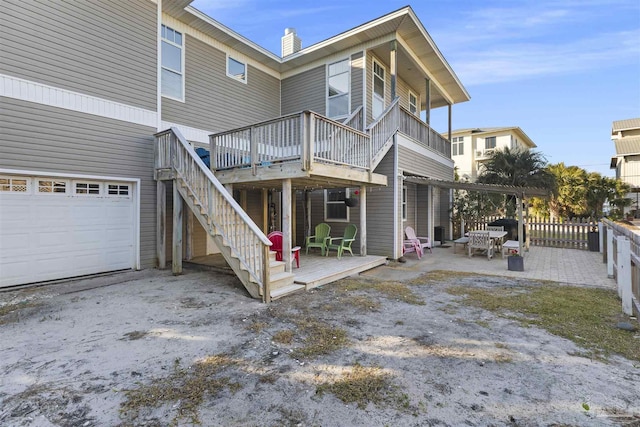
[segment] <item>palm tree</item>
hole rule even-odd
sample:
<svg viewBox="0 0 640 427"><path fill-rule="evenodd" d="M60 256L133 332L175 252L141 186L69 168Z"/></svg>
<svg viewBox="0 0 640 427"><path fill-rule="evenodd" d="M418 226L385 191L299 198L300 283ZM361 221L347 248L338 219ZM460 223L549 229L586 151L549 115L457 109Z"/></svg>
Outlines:
<svg viewBox="0 0 640 427"><path fill-rule="evenodd" d="M511 149L507 147L502 150L495 150L489 159L483 166L478 182L489 184L495 184L519 187L528 187L543 188L551 190L555 187L555 181L553 175L546 170L546 160L540 152L521 149ZM516 200L514 196L507 197L507 215L511 215L515 214Z"/></svg>

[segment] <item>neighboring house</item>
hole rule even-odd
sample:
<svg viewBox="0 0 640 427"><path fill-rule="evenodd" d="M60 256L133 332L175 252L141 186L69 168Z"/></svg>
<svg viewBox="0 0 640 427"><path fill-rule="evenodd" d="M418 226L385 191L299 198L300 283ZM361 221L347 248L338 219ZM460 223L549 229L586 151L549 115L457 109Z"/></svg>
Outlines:
<svg viewBox="0 0 640 427"><path fill-rule="evenodd" d="M348 222L359 224L355 253L376 254L395 259L402 255L404 226L411 225L422 235L432 235L435 227L448 227L449 193L426 184L421 178L453 180L450 142L429 127L430 110L466 101L470 97L410 7L405 7L304 49L294 29L286 29L282 57L266 50L188 5L190 0L133 0L125 2L31 2L4 0L4 36L0 54L0 103L0 287L126 269L162 267L171 259L175 273L181 272L181 259L220 251L253 297L269 299L280 275L271 270L266 232L282 229L285 265L292 245L304 245L304 237L320 222L330 223L333 236L341 236ZM192 147L210 149L211 171L205 168ZM360 200L358 207L347 207L345 198Z"/></svg>
<svg viewBox="0 0 640 427"><path fill-rule="evenodd" d="M536 148L536 144L518 127L497 127L493 128L471 128L452 131L451 136L452 158L454 160L458 175L461 180L475 181L481 172L482 164L488 160L493 152L507 147L511 149L521 148L526 149Z"/></svg>
<svg viewBox="0 0 640 427"><path fill-rule="evenodd" d="M616 178L621 180L631 186L632 190L627 196L633 201L633 205L625 208L625 213L633 210L637 212L640 207L639 203L640 185L640 118L633 118L624 120L614 121L612 125L611 138L615 144L616 156L612 157L610 167L616 171Z"/></svg>

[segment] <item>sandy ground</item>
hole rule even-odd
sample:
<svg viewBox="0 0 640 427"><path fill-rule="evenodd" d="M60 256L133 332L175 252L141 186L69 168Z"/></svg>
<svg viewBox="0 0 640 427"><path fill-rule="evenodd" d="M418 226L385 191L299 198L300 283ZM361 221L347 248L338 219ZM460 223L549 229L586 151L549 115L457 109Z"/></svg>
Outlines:
<svg viewBox="0 0 640 427"><path fill-rule="evenodd" d="M9 292L0 292L0 305L21 303L25 307L0 319L0 426L38 426L191 425L191 418L178 416L180 401L136 411L121 412L126 392L170 375L178 365L187 370L208 356L224 354L233 362L219 372L235 386L224 387L216 396L206 395L196 411L203 426L561 426L640 425L640 365L615 356L605 363L580 356L582 350L571 342L536 328L523 328L515 322L460 303L461 298L444 292L449 285L504 286L519 279L481 276L411 288L426 304L412 305L371 292L357 294L381 305L354 305L339 285L330 285L264 305L249 298L235 277L192 270L177 278L167 272L145 271ZM331 393L317 393L319 383L334 381L355 366L376 367L389 376L399 400L359 407L354 403L345 404ZM349 344L328 354L304 358L296 355L303 342L277 343L273 337L280 331L298 332L294 320L307 318L344 330ZM404 278L402 268L390 266L369 272L366 276Z"/></svg>

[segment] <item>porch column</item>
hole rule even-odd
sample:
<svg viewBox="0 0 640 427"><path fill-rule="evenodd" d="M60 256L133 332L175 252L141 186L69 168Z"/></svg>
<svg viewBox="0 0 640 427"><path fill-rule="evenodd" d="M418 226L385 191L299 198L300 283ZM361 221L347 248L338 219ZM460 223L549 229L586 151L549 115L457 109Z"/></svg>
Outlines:
<svg viewBox="0 0 640 427"><path fill-rule="evenodd" d="M434 209L434 205L433 196L434 198L433 190L433 186L429 185L427 192L427 199L428 203L427 210L427 236L433 247L434 244L433 239L433 231L434 223L433 219L435 210Z"/></svg>
<svg viewBox="0 0 640 427"><path fill-rule="evenodd" d="M359 191L361 192L359 196L360 200L359 207L360 205L360 256L367 256L367 235L366 220L367 216L366 207L366 198L367 186L361 186Z"/></svg>
<svg viewBox="0 0 640 427"><path fill-rule="evenodd" d="M390 42L390 65L391 87L391 98L392 102L396 97L397 89L397 42L398 41L394 40Z"/></svg>
<svg viewBox="0 0 640 427"><path fill-rule="evenodd" d="M172 271L174 275L178 275L182 273L182 258L183 252L182 243L183 235L182 237L183 223L183 200L178 190L178 183L174 181L173 184L173 231L172 238L173 236L172 255Z"/></svg>
<svg viewBox="0 0 640 427"><path fill-rule="evenodd" d="M269 214L268 193L268 189L264 188L261 190L262 194L262 201L263 209L262 216L263 220L262 229L265 234L269 234Z"/></svg>
<svg viewBox="0 0 640 427"><path fill-rule="evenodd" d="M240 203L239 203L243 210L246 211L247 209L247 190L243 190L245 189L241 190L240 191Z"/></svg>
<svg viewBox="0 0 640 427"><path fill-rule="evenodd" d="M166 192L166 185L164 181L157 181L156 188L157 195L156 220L156 252L158 263L158 269L166 269Z"/></svg>
<svg viewBox="0 0 640 427"><path fill-rule="evenodd" d="M311 193L309 190L305 190L305 195L306 217L306 226L305 233L304 238L305 236L305 241L308 236L312 235L312 227L311 220L312 222L311 208L312 206Z"/></svg>
<svg viewBox="0 0 640 427"><path fill-rule="evenodd" d="M451 137L452 131L452 105L450 104L448 104L448 140L451 141L452 135Z"/></svg>
<svg viewBox="0 0 640 427"><path fill-rule="evenodd" d="M426 95L425 106L425 122L429 125L430 125L430 121L431 115L430 117L431 99L431 82L429 78L426 78L425 81L426 85L425 90Z"/></svg>
<svg viewBox="0 0 640 427"><path fill-rule="evenodd" d="M291 260L292 238L291 240L292 228L291 216L292 212L292 190L291 179L284 179L282 183L282 231L283 235L282 250L283 261L285 264L285 271L291 272Z"/></svg>

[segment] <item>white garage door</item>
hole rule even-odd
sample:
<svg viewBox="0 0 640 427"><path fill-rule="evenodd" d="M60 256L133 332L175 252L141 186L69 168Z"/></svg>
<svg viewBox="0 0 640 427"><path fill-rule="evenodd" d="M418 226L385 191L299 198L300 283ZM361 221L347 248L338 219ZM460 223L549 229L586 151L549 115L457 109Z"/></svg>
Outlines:
<svg viewBox="0 0 640 427"><path fill-rule="evenodd" d="M130 268L134 268L136 263L136 240L134 183L77 179L69 178L9 176L0 176L0 287L58 279Z"/></svg>

